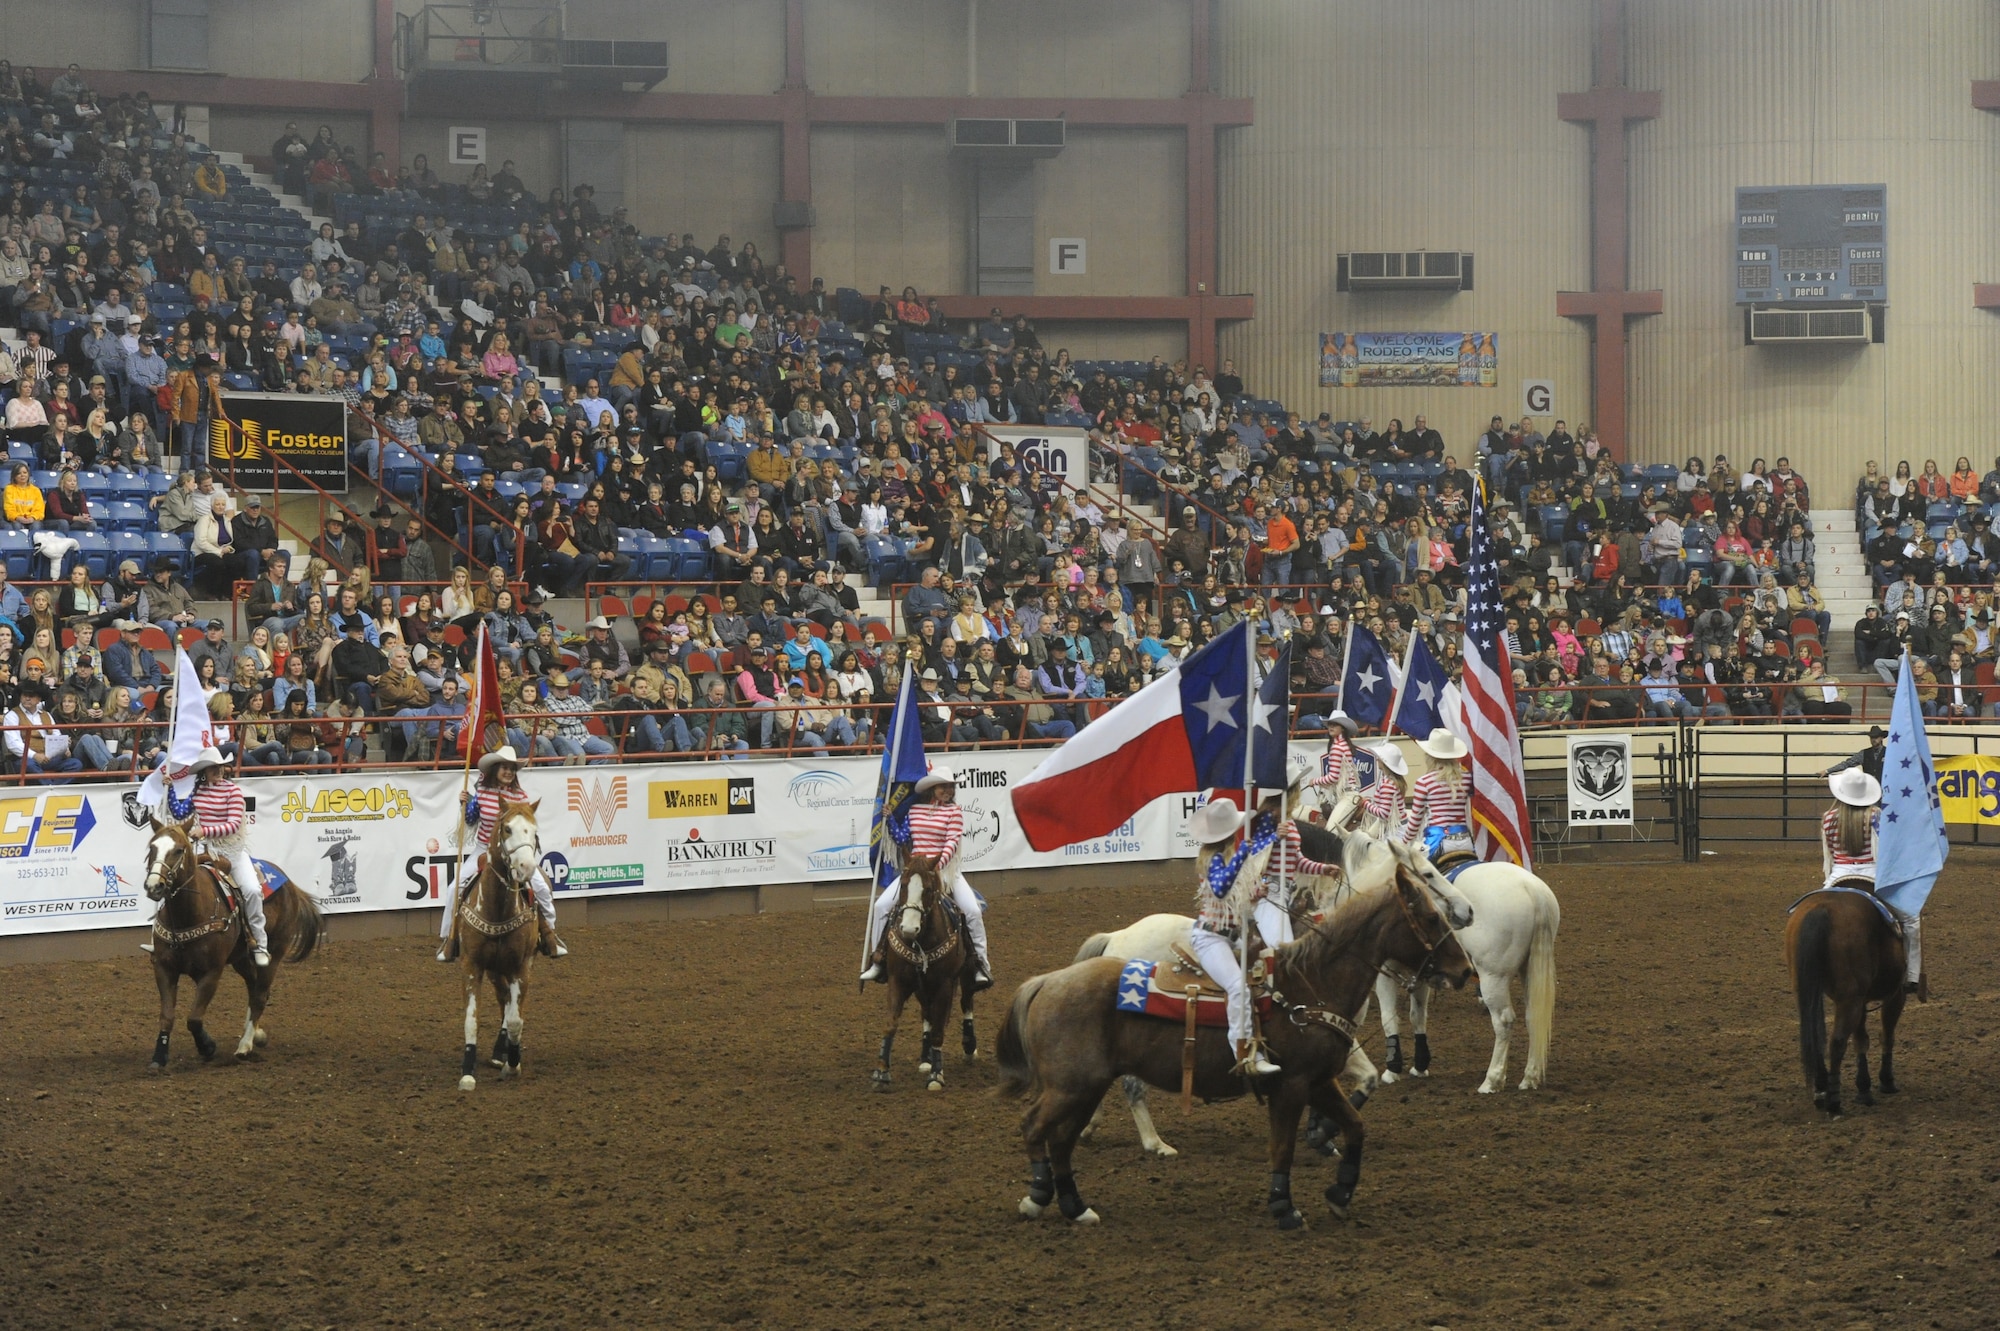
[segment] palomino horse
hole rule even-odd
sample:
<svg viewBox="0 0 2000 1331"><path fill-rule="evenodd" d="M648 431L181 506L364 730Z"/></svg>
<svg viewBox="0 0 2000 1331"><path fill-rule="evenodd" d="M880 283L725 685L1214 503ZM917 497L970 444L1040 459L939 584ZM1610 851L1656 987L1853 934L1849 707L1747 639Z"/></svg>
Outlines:
<svg viewBox="0 0 2000 1331"><path fill-rule="evenodd" d="M927 1076L927 1090L940 1091L944 1088L942 1043L954 989L960 999L962 1048L968 1062L977 1055L973 1007L977 973L962 922L945 909L946 896L935 859L914 856L906 862L900 884L902 902L885 928L883 959L887 989L887 1014L877 1067L870 1076L878 1091L890 1089L890 1054L905 1002L915 995L923 1018L923 1041L919 1071Z"/></svg>
<svg viewBox="0 0 2000 1331"><path fill-rule="evenodd" d="M1411 874L1399 872L1394 883L1353 897L1328 920L1311 925L1299 940L1276 949L1272 1012L1266 1022L1267 1041L1282 1070L1259 1085L1269 1107L1269 1212L1284 1230L1304 1224L1290 1197L1290 1175L1301 1111L1309 1104L1339 1121L1345 1149L1335 1181L1324 1193L1336 1216L1345 1217L1359 1178L1364 1134L1362 1122L1333 1080L1355 1040L1352 1014L1361 1010L1380 966L1399 965L1418 983L1437 977L1461 986L1473 970L1421 882ZM1026 981L1015 995L997 1046L1002 1092L1028 1099L1021 1126L1031 1166L1030 1194L1019 1204L1022 1214L1037 1218L1053 1201L1072 1222L1094 1223L1098 1218L1079 1195L1072 1165L1075 1144L1113 1080L1131 1074L1164 1089L1180 1084L1183 1025L1116 1010L1123 961L1102 956ZM1213 1101L1243 1094L1246 1088L1224 1029L1200 1027L1194 1049L1194 1093Z"/></svg>
<svg viewBox="0 0 2000 1331"><path fill-rule="evenodd" d="M1479 996L1493 1023L1495 1042L1480 1093L1492 1093L1504 1087L1515 1014L1511 993L1514 977L1522 977L1527 1008L1528 1053L1520 1090L1538 1089L1545 1078L1552 1030L1556 986L1554 948L1560 922L1560 907L1551 889L1536 875L1504 861L1466 865L1450 881L1471 905L1476 921L1459 940L1480 975ZM1375 987L1389 1053L1381 1080L1392 1084L1405 1070L1400 1044L1401 1027L1397 987L1384 978ZM1431 1060L1427 1036L1427 1011L1432 990L1421 985L1408 991L1414 1044L1410 1075L1427 1077ZM1393 835L1381 820L1342 799L1330 819L1330 826L1368 836Z"/></svg>
<svg viewBox="0 0 2000 1331"><path fill-rule="evenodd" d="M1314 833L1333 842L1325 863L1337 858L1342 870L1335 882L1316 881L1323 905L1329 912L1352 895L1385 886L1394 881L1400 866L1419 878L1454 929L1463 929L1473 921L1473 911L1449 881L1435 871L1424 857L1395 842L1359 835L1337 836L1315 826ZM1177 955L1190 952L1191 917L1156 913L1118 931L1091 936L1078 951L1076 962L1102 956L1169 961ZM1136 1076L1126 1076L1120 1083L1146 1154L1169 1158L1179 1153L1159 1136L1149 1109L1146 1084ZM1347 1093L1350 1105L1358 1111L1374 1093L1379 1078L1376 1067L1356 1041L1341 1072L1355 1089ZM1321 1151L1329 1151L1330 1123L1314 1109L1308 1141ZM1306 918L1295 896L1294 915L1302 924ZM1092 1132L1104 1112L1101 1107L1092 1124ZM1355 1023L1365 1017L1365 999Z"/></svg>
<svg viewBox="0 0 2000 1331"><path fill-rule="evenodd" d="M1897 1092L1893 1066L1894 1033L1906 1001L1903 984L1907 951L1901 931L1867 891L1835 887L1812 892L1793 906L1785 933L1785 950L1799 1009L1801 1061L1816 1106L1833 1115L1841 1111L1841 1074L1848 1040L1854 1040L1857 1060L1856 1097L1863 1105L1873 1104L1867 1058L1866 1008L1873 1001L1881 1004L1882 1046L1879 1083L1884 1093ZM1834 1000L1831 1063L1827 1059L1825 998Z"/></svg>
<svg viewBox="0 0 2000 1331"><path fill-rule="evenodd" d="M186 1026L204 1062L214 1056L218 1044L204 1029L203 1020L225 967L233 967L244 978L247 994L246 1022L234 1057L246 1060L268 1035L256 1024L264 1011L279 962L304 960L317 948L323 922L317 903L289 880L265 901L265 915L271 966L259 969L252 958L252 945L237 902L222 886L217 869L194 852L189 835L181 826L154 820L145 868L144 890L161 907L153 924L152 966L160 999L160 1026L149 1070L166 1071L179 982L184 975L197 986ZM241 890L259 891L256 883Z"/></svg>
<svg viewBox="0 0 2000 1331"><path fill-rule="evenodd" d="M535 803L507 802L500 807L495 835L477 877L460 899L457 925L465 995L464 1044L460 1090L474 1090L478 1035L477 1006L481 980L491 981L503 1020L491 1056L503 1079L519 1074L521 1061L522 997L542 926L531 887L541 859Z"/></svg>

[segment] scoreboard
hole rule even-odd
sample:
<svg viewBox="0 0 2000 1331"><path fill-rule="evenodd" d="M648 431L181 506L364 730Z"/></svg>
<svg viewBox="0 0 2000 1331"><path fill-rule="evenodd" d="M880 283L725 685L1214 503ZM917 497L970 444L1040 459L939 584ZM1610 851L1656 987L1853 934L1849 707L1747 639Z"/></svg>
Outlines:
<svg viewBox="0 0 2000 1331"><path fill-rule="evenodd" d="M1734 261L1736 304L1773 304L1886 303L1886 185L1852 185L1745 187L1737 188Z"/></svg>

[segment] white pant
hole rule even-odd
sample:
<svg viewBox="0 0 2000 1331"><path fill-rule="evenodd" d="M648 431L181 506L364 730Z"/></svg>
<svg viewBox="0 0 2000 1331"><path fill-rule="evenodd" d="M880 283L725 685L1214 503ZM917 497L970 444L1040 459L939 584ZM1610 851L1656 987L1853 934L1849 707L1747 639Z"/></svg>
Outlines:
<svg viewBox="0 0 2000 1331"><path fill-rule="evenodd" d="M954 873L948 889L966 924L966 928L978 957L983 961L989 960L983 914L976 896L962 873ZM899 881L884 889L871 904L869 939L879 941L888 918L900 903L902 887Z"/></svg>
<svg viewBox="0 0 2000 1331"><path fill-rule="evenodd" d="M1274 902L1267 899L1255 904L1253 915L1259 934L1265 946L1274 947L1295 941L1290 912L1282 909Z"/></svg>
<svg viewBox="0 0 2000 1331"><path fill-rule="evenodd" d="M1225 989L1229 1039L1233 1047L1251 1038L1251 1014L1250 999L1234 942L1197 926L1191 929L1191 947L1196 959L1211 978Z"/></svg>
<svg viewBox="0 0 2000 1331"><path fill-rule="evenodd" d="M448 938L451 932L459 893L477 879L479 871L477 855L468 857L457 882L449 886L444 900L440 931L440 938ZM540 915L551 930L555 927L555 910L551 888L539 866L535 871L531 883L534 899Z"/></svg>
<svg viewBox="0 0 2000 1331"><path fill-rule="evenodd" d="M245 846L240 843L232 847L214 845L210 847L211 852L227 859L244 915L246 925L257 948L268 947L261 883Z"/></svg>
<svg viewBox="0 0 2000 1331"><path fill-rule="evenodd" d="M1890 910L1901 926L1906 946L1906 981L1916 983L1922 976L1921 947L1921 914L1904 914L1891 906Z"/></svg>

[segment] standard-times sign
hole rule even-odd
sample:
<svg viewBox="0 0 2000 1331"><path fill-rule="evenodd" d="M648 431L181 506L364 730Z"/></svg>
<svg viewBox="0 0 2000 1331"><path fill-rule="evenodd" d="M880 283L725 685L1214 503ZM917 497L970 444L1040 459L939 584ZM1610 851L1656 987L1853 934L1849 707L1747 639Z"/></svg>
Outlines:
<svg viewBox="0 0 2000 1331"><path fill-rule="evenodd" d="M223 400L227 419L211 420L208 444L208 465L227 479L232 488L261 491L277 490L307 492L317 489L338 493L347 492L348 466L346 407L339 398L287 394L227 393Z"/></svg>

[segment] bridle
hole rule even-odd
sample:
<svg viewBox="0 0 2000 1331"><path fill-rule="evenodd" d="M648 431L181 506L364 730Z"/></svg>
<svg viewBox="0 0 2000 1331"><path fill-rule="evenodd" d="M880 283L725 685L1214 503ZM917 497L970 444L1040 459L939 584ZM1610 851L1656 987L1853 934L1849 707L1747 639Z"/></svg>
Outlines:
<svg viewBox="0 0 2000 1331"><path fill-rule="evenodd" d="M511 853L500 854L497 847L488 854L487 866L511 893L516 895L519 905L513 915L499 922L490 921L479 910L479 893L475 890L465 892L459 908L460 918L474 930L489 937L498 937L513 933L527 924L538 911L530 888L532 873L517 879ZM535 839L535 849L539 851L538 834ZM503 806L502 827L506 823Z"/></svg>
<svg viewBox="0 0 2000 1331"><path fill-rule="evenodd" d="M164 905L175 896L192 888L198 863L194 861L191 843L162 831L155 836L168 836L174 843L155 868L153 856L157 851L157 843L149 850L143 887L149 899ZM165 929L156 916L151 926L154 937L171 946L179 946L231 927L238 918L241 908L233 894L223 891L225 910L223 915L184 929ZM169 880L169 867L178 861L181 869Z"/></svg>
<svg viewBox="0 0 2000 1331"><path fill-rule="evenodd" d="M1435 938L1428 937L1402 888L1400 865L1396 895L1398 904L1407 925L1419 944L1425 948L1423 957L1414 972L1386 960L1378 965L1378 972L1398 985L1406 994L1411 992L1437 971L1437 953L1455 936L1451 926L1431 900L1429 884L1422 884L1425 904L1439 931Z"/></svg>
<svg viewBox="0 0 2000 1331"><path fill-rule="evenodd" d="M947 955L959 942L959 932L952 922L950 912L942 909L943 885L941 873L933 868L928 875L922 870L912 871L924 887L923 898L930 898L928 906L920 901L919 910L922 916L918 928L918 941L920 945L923 925L934 911L943 917L945 935L935 947L926 948L905 941L900 926L887 930L888 947L897 955L923 971L932 963ZM937 896L931 899L931 890L935 884Z"/></svg>

